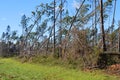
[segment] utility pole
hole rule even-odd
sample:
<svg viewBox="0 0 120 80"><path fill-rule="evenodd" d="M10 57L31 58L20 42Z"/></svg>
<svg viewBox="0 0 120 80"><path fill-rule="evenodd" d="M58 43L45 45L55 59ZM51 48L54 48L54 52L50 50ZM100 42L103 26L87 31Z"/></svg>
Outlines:
<svg viewBox="0 0 120 80"><path fill-rule="evenodd" d="M104 27L103 14L103 0L100 0L100 19L101 23L100 26L101 24L102 37L103 49L103 51L107 51L105 41L105 36Z"/></svg>

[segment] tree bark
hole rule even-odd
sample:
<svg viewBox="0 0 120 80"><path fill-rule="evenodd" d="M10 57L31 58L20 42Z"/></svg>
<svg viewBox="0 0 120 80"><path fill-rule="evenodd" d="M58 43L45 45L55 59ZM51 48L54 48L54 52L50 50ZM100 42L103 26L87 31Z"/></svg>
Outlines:
<svg viewBox="0 0 120 80"><path fill-rule="evenodd" d="M63 4L63 0L61 0L60 9L60 25L59 30L60 28L59 35L59 57L62 57L61 53L62 51L61 47L62 35L62 14Z"/></svg>
<svg viewBox="0 0 120 80"><path fill-rule="evenodd" d="M102 38L103 48L102 46L103 50L103 51L107 51L105 41L105 36L104 27L103 14L103 0L100 0L100 13L101 25Z"/></svg>
<svg viewBox="0 0 120 80"><path fill-rule="evenodd" d="M56 13L56 9L55 11L56 5L56 0L54 0L54 41L53 52L55 55L55 43L56 45L55 36L55 28L56 18L55 20Z"/></svg>
<svg viewBox="0 0 120 80"><path fill-rule="evenodd" d="M118 25L119 29L118 32L119 30L118 41L118 50L120 53L120 21L118 22L119 26Z"/></svg>

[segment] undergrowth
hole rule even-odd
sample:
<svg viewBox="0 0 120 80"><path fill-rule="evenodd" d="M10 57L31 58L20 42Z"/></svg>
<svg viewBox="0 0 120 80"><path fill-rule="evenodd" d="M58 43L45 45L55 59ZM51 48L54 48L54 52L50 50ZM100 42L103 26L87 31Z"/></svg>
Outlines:
<svg viewBox="0 0 120 80"><path fill-rule="evenodd" d="M101 72L101 71L88 72L79 70L64 68L60 66L50 66L47 64L51 64L51 62L49 62L46 61L47 65L45 65L44 66L42 60L38 63L42 63L42 64L26 63L22 63L16 60L16 59L9 58L5 59L7 58L3 59L0 59L0 80L120 80L120 79L114 76L110 76ZM56 63L54 62L52 62L52 63Z"/></svg>

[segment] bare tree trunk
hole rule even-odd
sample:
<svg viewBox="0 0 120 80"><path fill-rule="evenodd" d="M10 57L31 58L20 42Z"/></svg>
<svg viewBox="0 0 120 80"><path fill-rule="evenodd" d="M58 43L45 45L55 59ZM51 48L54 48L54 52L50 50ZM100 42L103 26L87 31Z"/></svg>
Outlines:
<svg viewBox="0 0 120 80"><path fill-rule="evenodd" d="M100 13L101 25L102 37L103 48L103 52L104 51L108 50L106 49L105 38L104 26L103 15L103 0L100 0Z"/></svg>
<svg viewBox="0 0 120 80"><path fill-rule="evenodd" d="M95 6L95 15L94 19L95 17L95 23L94 28L96 31L97 26L96 28L97 22L96 17L97 19L96 7L97 7L96 4L96 0L95 0L94 4L95 4L94 8ZM97 34L96 32L94 36L96 39L94 41L95 47L97 44Z"/></svg>
<svg viewBox="0 0 120 80"><path fill-rule="evenodd" d="M53 30L53 28L51 29L51 32L50 31L49 38L48 37L47 48L46 48L46 55L47 55L49 49L49 43L52 43L52 42L50 42L50 39L52 35L52 30ZM52 41L52 40L51 41Z"/></svg>
<svg viewBox="0 0 120 80"><path fill-rule="evenodd" d="M92 26L93 36L92 34L93 37L92 42L92 46L96 45L94 44L95 42L95 33L94 35L95 28L96 27ZM93 8L94 2L92 2L91 6L92 4L92 12L94 10L94 6ZM92 24L94 24L94 17L92 17Z"/></svg>
<svg viewBox="0 0 120 80"><path fill-rule="evenodd" d="M118 50L120 53L120 21L118 22L119 26L119 30L117 31L119 31L118 40Z"/></svg>
<svg viewBox="0 0 120 80"><path fill-rule="evenodd" d="M59 29L60 27L59 38L59 57L62 57L61 53L62 53L61 45L62 35L62 12L63 4L63 0L61 0L60 9L60 25Z"/></svg>
<svg viewBox="0 0 120 80"><path fill-rule="evenodd" d="M111 30L111 35L113 32L115 19L116 5L116 0L114 2L114 8L112 21ZM112 51L112 46L114 46L114 43L112 38L111 40L111 48L110 48Z"/></svg>
<svg viewBox="0 0 120 80"><path fill-rule="evenodd" d="M116 9L116 0L114 2L114 10L113 14L112 25L111 25L112 27L111 34L113 31L115 19L115 15Z"/></svg>
<svg viewBox="0 0 120 80"><path fill-rule="evenodd" d="M55 55L55 43L56 45L55 36L55 29L56 17L55 19L56 13L56 9L55 11L56 5L56 0L54 0L54 41L53 52Z"/></svg>

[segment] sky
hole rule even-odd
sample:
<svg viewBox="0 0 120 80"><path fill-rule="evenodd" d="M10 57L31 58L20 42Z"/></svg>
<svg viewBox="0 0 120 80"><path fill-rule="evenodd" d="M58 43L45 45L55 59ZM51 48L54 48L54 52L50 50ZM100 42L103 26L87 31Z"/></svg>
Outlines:
<svg viewBox="0 0 120 80"><path fill-rule="evenodd" d="M30 13L35 10L35 7L41 3L48 3L52 1L50 0L0 0L0 37L3 31L4 33L6 30L6 28L9 24L11 27L11 31L13 30L17 30L19 34L20 32L21 34L20 20L21 22L21 16L25 14L26 16L31 17L32 14ZM73 1L72 0L68 1L71 2L71 5Z"/></svg>
<svg viewBox="0 0 120 80"><path fill-rule="evenodd" d="M20 20L21 22L21 16L24 14L29 17L31 16L31 11L34 11L36 6L40 4L41 3L48 3L52 1L50 0L0 0L0 37L3 31L4 33L6 30L6 28L9 24L11 27L11 31L13 30L17 30L19 34L20 32L21 34ZM75 0L67 0L69 4L70 5L66 5L70 8L68 9L71 9L70 13L75 13L73 12L72 11L73 7L77 7L78 4L77 4ZM116 18L116 24L119 19L120 21L120 14L119 16L120 12L119 14L120 6L120 0L117 0L117 6L115 20Z"/></svg>
<svg viewBox="0 0 120 80"><path fill-rule="evenodd" d="M35 7L41 3L42 2L44 3L51 0L0 0L0 36L4 30L5 32L6 30L7 25L10 25L11 26L11 30L17 30L20 34L21 30L20 24L21 18L21 17L24 13L26 16L31 16L31 11L35 10Z"/></svg>

